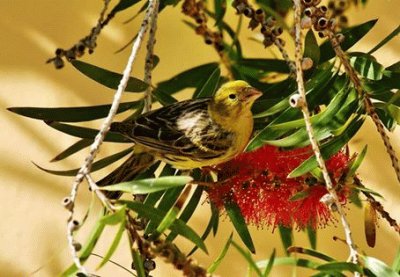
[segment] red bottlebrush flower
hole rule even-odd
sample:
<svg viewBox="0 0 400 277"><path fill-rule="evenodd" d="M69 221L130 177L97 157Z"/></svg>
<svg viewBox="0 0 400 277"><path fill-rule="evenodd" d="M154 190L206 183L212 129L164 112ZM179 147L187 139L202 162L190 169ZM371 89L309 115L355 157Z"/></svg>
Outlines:
<svg viewBox="0 0 400 277"><path fill-rule="evenodd" d="M331 212L325 204L320 202L321 197L327 193L325 186L310 174L295 178L287 178L288 174L313 154L310 147L286 151L280 150L276 147L267 145L252 152L243 153L234 159L228 162L215 167L219 177L219 182L208 190L209 199L222 210L225 202L234 201L239 207L247 223L261 227L266 225L274 228L278 225L289 227L296 227L300 229L310 226L315 229L326 225L332 218ZM338 184L339 178L348 170L349 158L344 152L339 152L327 161L327 167L334 185ZM342 186L338 191L340 201L344 204L348 195L348 190Z"/></svg>

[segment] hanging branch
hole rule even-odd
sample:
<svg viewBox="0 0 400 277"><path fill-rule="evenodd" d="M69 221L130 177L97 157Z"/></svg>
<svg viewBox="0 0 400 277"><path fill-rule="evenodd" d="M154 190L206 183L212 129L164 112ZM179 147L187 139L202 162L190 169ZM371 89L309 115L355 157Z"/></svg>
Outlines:
<svg viewBox="0 0 400 277"><path fill-rule="evenodd" d="M56 69L60 69L63 68L64 64L63 58L65 58L69 61L74 60L80 57L84 54L86 49L88 49L89 55L93 53L96 46L96 41L101 31L115 15L115 11L110 12L105 18L105 14L109 6L110 0L104 0L104 5L102 9L98 20L96 26L92 28L90 34L83 38L69 49L67 50L60 48L56 49L55 53L55 57L48 59L45 63L53 63Z"/></svg>
<svg viewBox="0 0 400 277"><path fill-rule="evenodd" d="M94 183L89 176L93 162L98 152L100 147L118 109L122 94L126 87L132 70L133 64L136 58L146 32L148 28L150 18L155 13L156 9L155 0L150 0L147 11L136 39L132 46L131 55L130 55L121 80L113 100L110 110L101 127L93 143L90 148L90 152L85 161L78 172L72 185L72 189L69 197L64 199L64 202L69 204L64 206L69 210L69 216L67 222L67 237L70 250L74 262L80 272L87 274L86 270L81 263L77 251L76 243L74 239L74 232L79 229L80 223L74 217L74 208L79 187L83 180L85 178L89 180L89 185L91 190L96 192L97 195L102 195L102 193ZM102 196L99 198L105 200Z"/></svg>
<svg viewBox="0 0 400 277"><path fill-rule="evenodd" d="M371 118L375 125L383 141L390 158L398 180L400 183L400 168L398 158L387 134L385 128L378 115L372 102L368 95L364 90L360 79L356 71L350 64L349 60L340 45L344 41L345 37L341 33L336 34L335 29L337 25L336 20L328 17L328 8L325 6L316 7L319 1L315 2L310 0L303 0L306 6L304 12L306 21L310 22L309 27L313 26L315 30L319 32L319 37L327 37L331 43L336 55L343 65L346 73L349 77L359 95L363 98L365 108L367 113Z"/></svg>
<svg viewBox="0 0 400 277"><path fill-rule="evenodd" d="M143 113L147 112L151 110L152 102L152 93L153 87L151 83L152 77L152 72L154 65L154 46L156 42L155 36L157 28L158 9L159 5L159 0L154 0L155 10L151 18L151 26L149 32L149 38L147 42L147 52L145 60L145 70L144 81L148 86L145 92L144 103L145 103Z"/></svg>
<svg viewBox="0 0 400 277"><path fill-rule="evenodd" d="M290 70L292 73L296 72L295 66L284 47L285 41L279 37L283 32L282 27L276 26L276 19L272 16L266 17L264 10L260 8L256 10L245 0L236 0L231 4L236 10L238 14L243 14L250 19L248 27L252 30L256 29L258 26L262 26L260 31L264 38L263 43L264 47L268 47L272 45L275 45L281 53L282 56L288 65Z"/></svg>
<svg viewBox="0 0 400 277"><path fill-rule="evenodd" d="M207 22L208 19L206 13L204 0L198 0L200 1L192 0L185 0L182 6L182 12L186 15L194 19L197 24L198 24L195 28L196 34L201 35L207 45L212 45L218 54L220 58L221 62L227 70L228 76L229 79L233 79L233 76L231 67L231 63L229 58L224 50L225 49L223 40L223 36L222 32L214 31L208 27Z"/></svg>
<svg viewBox="0 0 400 277"><path fill-rule="evenodd" d="M334 188L323 158L311 124L308 106L307 104L304 83L302 65L302 52L301 29L301 14L302 8L300 0L294 0L295 41L295 54L296 76L296 82L297 80L299 94L295 95L290 98L290 103L292 107L301 108L305 122L306 128L316 159L321 170L325 181L327 190L328 190L329 194L324 196L321 200L333 209L338 211L345 233L346 241L350 251L350 261L356 264L358 263L358 253L355 245L353 241L350 227L337 195L335 188Z"/></svg>

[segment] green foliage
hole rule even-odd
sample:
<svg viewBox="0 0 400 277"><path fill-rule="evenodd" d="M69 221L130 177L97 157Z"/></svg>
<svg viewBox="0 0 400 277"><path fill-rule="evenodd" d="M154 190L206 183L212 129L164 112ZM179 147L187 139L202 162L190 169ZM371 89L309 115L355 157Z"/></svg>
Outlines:
<svg viewBox="0 0 400 277"><path fill-rule="evenodd" d="M297 92L297 84L286 61L279 58L266 58L262 51L259 57L247 56L241 44L245 38L240 34L242 23L248 18L241 16L234 30L225 16L232 1L214 0L211 5L213 12L206 9L204 13L214 21L214 27L223 34L225 49L223 61L213 61L192 67L172 76L165 76L164 80L155 84L152 93L152 100L167 106L177 101L173 95L185 89L190 89L194 98L211 97L221 84L231 75L236 79L243 79L264 93L254 105L253 110L255 119L254 136L248 145L247 151L252 151L266 144L291 149L310 145L302 113L289 105L289 98ZM126 213L133 213L144 222L144 234L151 239L161 238L173 243L177 237L184 237L195 245L187 255L191 255L199 248L208 253L205 241L212 232L215 237L218 231L220 211L212 202L204 204L210 205L210 214L201 236L187 224L195 213L207 188L199 185L179 208L176 204L186 184L194 180L211 183L211 178L206 174L197 170L191 176L183 176L168 164L156 177L160 162L130 180L100 188L105 191L116 191L144 195L144 201L116 200L117 210L113 213L104 213L97 221L87 241L79 252L81 263L87 262L106 226L117 226L117 231L108 250L100 263L99 268L108 262L118 246L126 226ZM324 159L328 159L344 148L358 132L367 116L361 95L357 93L349 78L339 67L330 40L319 44L314 31L309 29L304 40L304 55L313 61L312 68L304 72L307 105L311 112L310 119ZM256 247L246 222L238 205L233 201L226 201L224 209L233 227L247 249L242 248L230 236L222 248L221 252L208 269L209 274L215 272L226 256L231 245L239 252L247 263L249 270L257 276L269 276L274 266L287 265L311 269L318 276L342 276L356 272L369 276L399 276L400 266L400 253L396 257L392 268L373 257L361 256L362 263L356 264L337 260L317 251L317 231L310 227L306 230L312 250L293 246L293 229L282 226L278 227L284 251L288 255L295 252L306 257L278 257L275 248L268 259L257 262L252 258ZM383 124L391 131L400 123L400 61L385 68L372 54L400 33L400 25L368 52L346 52L350 63L361 79L363 88L371 99ZM60 161L72 156L92 143L99 130L72 124L106 118L111 104L93 106L75 107L12 107L7 109L13 113L33 119L41 120L51 128L80 139L55 156L51 161ZM101 67L77 60L71 60L72 66L86 77L112 90L117 89L122 75ZM272 15L288 30L292 29L287 20L292 8L292 0L256 0L255 8L263 8L267 16ZM345 51L349 50L371 31L378 20L371 20L341 31L345 38L340 46ZM295 178L308 173L318 176L320 172L315 156L311 156L290 173L289 177ZM129 121L142 113L144 104L142 100L120 103L117 113L126 113ZM92 164L91 172L101 169L123 158L134 150L130 147L122 151L99 160ZM140 78L130 77L125 92L143 93L149 86ZM366 154L367 145L361 153L350 162L347 174L343 179L354 177ZM133 262L137 276L148 276L142 264L144 258L139 251L133 250ZM358 185L352 190L350 198L352 202L362 204L358 194L362 192L381 197L379 193ZM141 1L135 0L120 0L111 10L112 15L129 9ZM105 142L133 143L121 134L110 132L105 135ZM52 174L64 176L75 176L79 169L61 170L51 170L34 164L40 169ZM308 191L299 191L292 196L291 201L303 200L309 196ZM160 1L159 12L168 6L174 6L180 1L174 0ZM74 264L66 270L62 276L72 276L78 271ZM189 27L198 31L198 26L190 21L184 21ZM142 1L143 6L137 14L144 12L149 1ZM164 57L154 56L154 67ZM277 76L279 81L270 81Z"/></svg>

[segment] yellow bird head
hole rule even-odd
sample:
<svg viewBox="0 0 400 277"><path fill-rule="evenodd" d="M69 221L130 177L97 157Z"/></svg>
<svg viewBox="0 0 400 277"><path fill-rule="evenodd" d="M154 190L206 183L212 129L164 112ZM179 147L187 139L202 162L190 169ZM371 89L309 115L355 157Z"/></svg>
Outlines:
<svg viewBox="0 0 400 277"><path fill-rule="evenodd" d="M211 108L212 112L221 116L226 117L234 118L243 115L248 115L251 111L251 107L256 99L262 95L262 93L254 88L244 81L239 80L237 81L232 81L225 84L216 92L212 100L211 104Z"/></svg>

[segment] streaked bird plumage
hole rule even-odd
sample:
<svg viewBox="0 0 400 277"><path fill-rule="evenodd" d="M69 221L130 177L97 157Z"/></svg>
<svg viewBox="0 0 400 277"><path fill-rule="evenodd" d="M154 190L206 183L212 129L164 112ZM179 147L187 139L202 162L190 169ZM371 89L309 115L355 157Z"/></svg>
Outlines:
<svg viewBox="0 0 400 277"><path fill-rule="evenodd" d="M121 122L113 123L110 131L122 133L135 143L135 152L133 156L140 154L143 160L143 152L155 158L146 160L153 163L155 159L160 159L179 169L190 169L200 167L209 166L227 161L243 151L249 140L253 129L253 119L251 111L251 106L261 93L243 81L235 81L224 84L213 97L182 101L144 114L129 122ZM137 171L132 167L131 170Z"/></svg>

